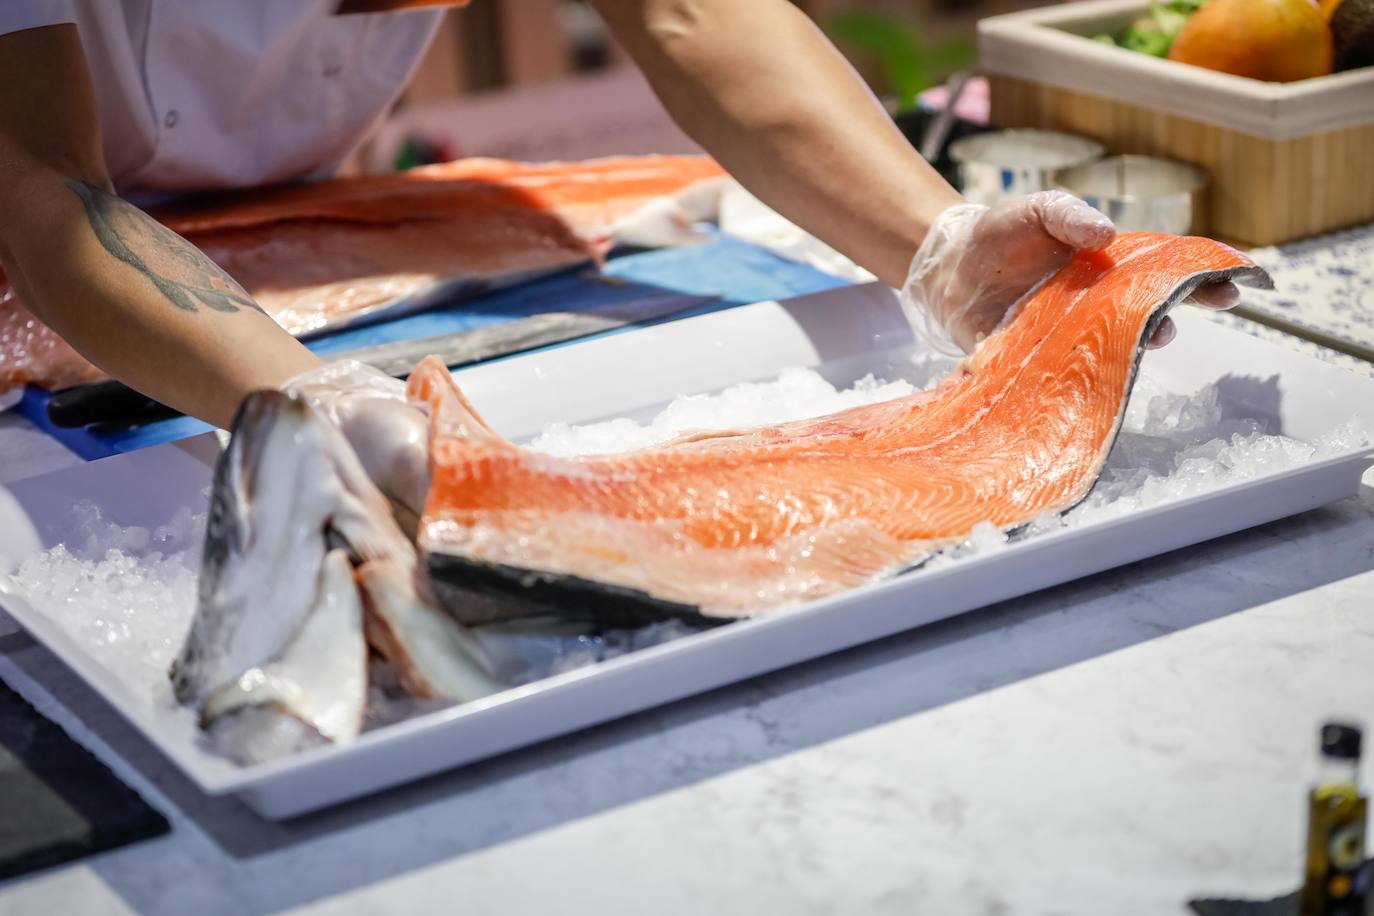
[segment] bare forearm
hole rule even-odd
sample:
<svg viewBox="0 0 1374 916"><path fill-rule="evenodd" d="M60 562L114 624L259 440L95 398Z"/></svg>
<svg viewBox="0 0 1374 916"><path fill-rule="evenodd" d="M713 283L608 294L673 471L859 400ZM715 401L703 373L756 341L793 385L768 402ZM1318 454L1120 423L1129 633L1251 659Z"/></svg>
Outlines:
<svg viewBox="0 0 1374 916"><path fill-rule="evenodd" d="M5 195L9 217L0 233L0 260L20 296L33 311L93 363L151 397L218 425L227 425L243 396L252 389L275 386L319 361L257 308L248 295L192 245L104 189L58 170L39 167L12 178Z"/></svg>
<svg viewBox="0 0 1374 916"><path fill-rule="evenodd" d="M0 214L0 264L24 302L89 360L149 396L218 425L226 425L247 391L276 385L319 361L255 307L248 295L197 249L109 191L95 105L80 37L69 23L0 35Z"/></svg>
<svg viewBox="0 0 1374 916"><path fill-rule="evenodd" d="M910 260L936 214L961 199L912 148L846 61L804 15L785 0L600 0L595 5L642 68L675 120L757 196L783 214L895 286L903 283Z"/></svg>

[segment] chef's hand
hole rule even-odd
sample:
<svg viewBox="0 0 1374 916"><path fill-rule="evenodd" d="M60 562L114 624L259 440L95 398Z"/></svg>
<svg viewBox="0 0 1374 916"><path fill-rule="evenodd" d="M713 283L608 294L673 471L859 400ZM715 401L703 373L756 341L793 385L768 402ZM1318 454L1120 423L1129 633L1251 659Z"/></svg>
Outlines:
<svg viewBox="0 0 1374 916"><path fill-rule="evenodd" d="M406 399L405 383L366 365L351 360L324 365L295 377L282 386L286 392L300 395L344 434L368 475L391 504L396 521L408 535L414 537L428 490L428 419L424 412Z"/></svg>
<svg viewBox="0 0 1374 916"><path fill-rule="evenodd" d="M1116 230L1108 218L1079 199L1061 191L1043 191L989 206L958 204L941 212L915 255L900 300L915 329L937 349L952 355L971 352L980 340L992 331L1019 299L1070 259L1076 250L1100 250L1114 239ZM1188 301L1207 308L1226 309L1236 305L1239 295L1233 284L1226 282L1200 287ZM1153 334L1148 346L1159 347L1173 339L1177 329L1167 317Z"/></svg>

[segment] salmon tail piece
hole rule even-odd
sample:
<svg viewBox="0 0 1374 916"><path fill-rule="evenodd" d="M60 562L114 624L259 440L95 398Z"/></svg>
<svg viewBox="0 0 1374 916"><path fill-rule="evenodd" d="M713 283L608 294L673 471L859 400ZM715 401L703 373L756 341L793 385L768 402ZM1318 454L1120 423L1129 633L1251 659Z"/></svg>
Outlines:
<svg viewBox="0 0 1374 916"><path fill-rule="evenodd" d="M726 620L777 610L900 573L969 536L980 523L1012 531L1045 512L1067 512L1090 492L1116 437L1147 340L1166 312L1203 283L1229 279L1263 286L1269 278L1243 254L1212 240L1127 232L1102 252L1076 255L934 390L809 420L719 436L689 437L639 452L565 459L523 450L489 432L441 368L428 363L411 389L432 404L431 484L418 538L433 585L449 612L468 623L542 614L621 625L671 618Z"/></svg>

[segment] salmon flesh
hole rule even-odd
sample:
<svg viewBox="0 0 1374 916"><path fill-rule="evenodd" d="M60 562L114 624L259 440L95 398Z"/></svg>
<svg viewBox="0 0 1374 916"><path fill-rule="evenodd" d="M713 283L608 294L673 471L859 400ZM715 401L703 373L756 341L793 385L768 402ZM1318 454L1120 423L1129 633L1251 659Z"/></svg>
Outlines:
<svg viewBox="0 0 1374 916"><path fill-rule="evenodd" d="M724 174L715 161L703 156L644 156L561 163L521 163L490 159L461 160L384 176L361 176L227 194L207 204L152 211L153 217L197 246L239 282L268 314L291 333L301 337L440 304L457 289L473 293L598 260L615 241L661 245L688 240L690 232L673 222L677 200L694 203L694 195L718 186ZM106 377L21 305L0 272L0 391L25 383L53 390Z"/></svg>
<svg viewBox="0 0 1374 916"><path fill-rule="evenodd" d="M430 406L431 484L418 536L434 592L452 614L469 623L548 613L614 627L638 625L670 617L717 623L815 599L912 568L942 548L967 538L979 522L1011 530L1046 512L1065 512L1088 495L1113 444L1146 342L1168 309L1202 283L1226 279L1266 286L1269 277L1244 255L1216 241L1141 233L1123 234L1104 252L1079 254L1034 293L940 385L929 391L813 419L741 431L688 435L654 448L616 455L560 458L525 450L498 436L467 402L440 361L429 357L409 379L409 396Z"/></svg>

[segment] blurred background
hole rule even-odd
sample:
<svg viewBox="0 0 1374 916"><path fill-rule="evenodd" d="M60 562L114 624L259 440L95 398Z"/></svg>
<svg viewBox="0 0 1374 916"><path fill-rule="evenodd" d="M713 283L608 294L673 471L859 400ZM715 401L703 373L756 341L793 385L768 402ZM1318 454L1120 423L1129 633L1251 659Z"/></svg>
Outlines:
<svg viewBox="0 0 1374 916"><path fill-rule="evenodd" d="M468 7L449 11L432 47L409 88L380 130L357 152L352 168L374 172L466 156L489 156L528 160L573 159L614 154L696 151L695 145L674 127L623 52L612 41L596 14L579 0L479 0ZM813 18L830 36L894 113L917 106L920 93L941 85L952 72L973 66L974 24L981 17L1041 4L1020 0L797 0L797 5ZM986 90L976 85L965 93L959 112L977 121L986 111ZM939 104L938 92L924 103Z"/></svg>

